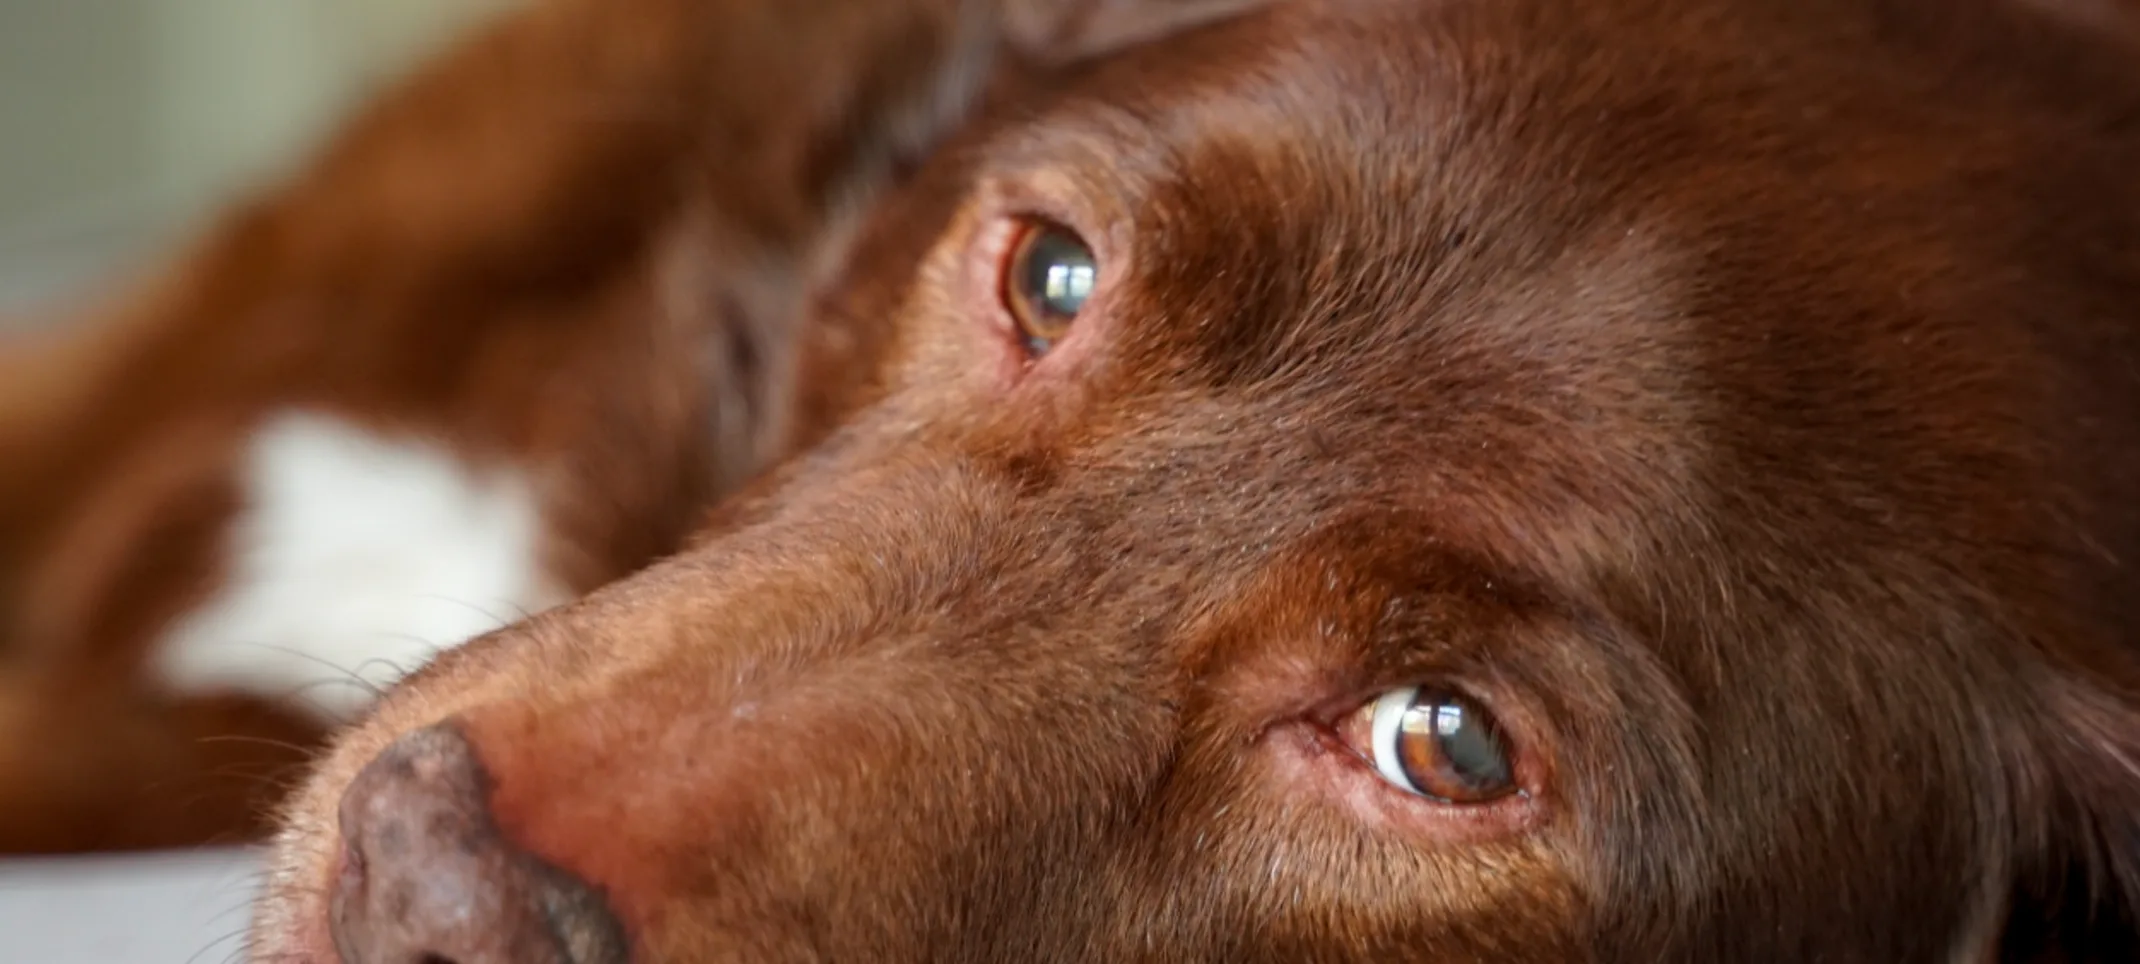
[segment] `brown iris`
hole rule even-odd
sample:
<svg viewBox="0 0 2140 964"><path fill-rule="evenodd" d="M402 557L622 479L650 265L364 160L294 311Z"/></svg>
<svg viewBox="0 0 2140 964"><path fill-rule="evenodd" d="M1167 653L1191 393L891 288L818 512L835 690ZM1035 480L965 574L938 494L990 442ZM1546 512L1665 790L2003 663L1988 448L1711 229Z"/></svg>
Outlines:
<svg viewBox="0 0 2140 964"><path fill-rule="evenodd" d="M1391 691L1362 707L1344 729L1344 738L1388 781L1409 792L1448 803L1467 804L1487 803L1518 791L1502 729L1484 708L1462 694L1440 689L1413 687Z"/></svg>

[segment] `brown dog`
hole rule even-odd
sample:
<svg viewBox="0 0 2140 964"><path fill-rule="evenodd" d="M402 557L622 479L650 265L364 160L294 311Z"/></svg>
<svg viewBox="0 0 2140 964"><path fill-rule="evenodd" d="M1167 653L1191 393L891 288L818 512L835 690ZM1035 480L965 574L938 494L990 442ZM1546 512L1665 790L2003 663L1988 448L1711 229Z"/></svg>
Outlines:
<svg viewBox="0 0 2140 964"><path fill-rule="evenodd" d="M549 413L527 439L595 439L578 479L624 472L637 499L576 509L652 519L725 488L693 467L774 465L666 562L439 657L342 738L290 806L253 950L260 961L1865 961L2120 961L2140 952L2140 71L2123 7L1998 0L1287 0L1018 83L908 179L845 120L900 115L872 102L885 52L963 50L952 21L842 34L883 0L832 3L798 35L768 23L773 2L561 3L465 53L404 106L467 97L456 125L391 111L312 181L301 219L232 249L269 261L200 269L195 283L294 319L327 305L377 308L303 370L412 419L465 410L474 438ZM643 333L731 305L726 278L787 279L735 318L804 317L790 364L745 339L718 351L759 361L642 390L692 332L757 330L701 323L668 343ZM539 122L456 169L430 133L472 150L485 103L593 90L656 118L606 137ZM752 99L706 93L783 78L782 102L847 104L807 138ZM665 539L584 538L590 574L664 553ZM509 319L526 349L454 350L467 318ZM361 190L397 157L441 193L374 197ZM832 202L889 182L850 248ZM963 77L964 57L922 55L899 78ZM640 78L639 86L550 80L565 63ZM677 448L677 438L756 439L732 459ZM680 432L711 409L735 429ZM736 251L787 252L770 273ZM336 211L374 234L324 232Z"/></svg>
<svg viewBox="0 0 2140 964"><path fill-rule="evenodd" d="M58 344L0 352L0 853L159 847L253 835L324 728L360 716L379 689L442 648L610 581L676 549L714 502L785 449L802 300L837 264L861 212L995 86L1002 97L1054 67L1228 13L1242 0L1032 0L773 3L766 0L545 0L476 39L361 117L301 178L237 213L161 281L93 322L59 330Z"/></svg>

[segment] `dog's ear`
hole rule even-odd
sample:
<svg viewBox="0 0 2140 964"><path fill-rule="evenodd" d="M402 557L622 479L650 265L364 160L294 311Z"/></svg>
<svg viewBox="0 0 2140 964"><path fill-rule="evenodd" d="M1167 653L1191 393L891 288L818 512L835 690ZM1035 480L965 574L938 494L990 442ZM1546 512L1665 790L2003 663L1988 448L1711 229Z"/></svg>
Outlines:
<svg viewBox="0 0 2140 964"><path fill-rule="evenodd" d="M2140 0L2017 0L2022 6L2033 8L2086 33L2131 44L2140 44Z"/></svg>
<svg viewBox="0 0 2140 964"><path fill-rule="evenodd" d="M1039 63L1053 65L1089 59L1224 19L1267 5L1270 0L1003 0L1006 39L1016 48Z"/></svg>
<svg viewBox="0 0 2140 964"><path fill-rule="evenodd" d="M2061 673L2038 691L2045 727L2040 733L2036 761L2043 782L2024 798L2035 804L2037 823L2027 831L2037 845L2033 859L2024 856L1999 959L2014 961L2106 962L2140 960L2140 687L2132 673L2119 678Z"/></svg>
<svg viewBox="0 0 2140 964"><path fill-rule="evenodd" d="M953 129L988 92L988 81L1004 71L1041 71L1089 60L1268 5L1269 0L940 0L903 4L873 1L799 20L796 32L825 34L831 60L810 60L819 70L817 82L847 87L849 103L821 94L812 100L836 108L831 115L841 121L878 121L877 135L892 139L891 149L910 152L923 151Z"/></svg>

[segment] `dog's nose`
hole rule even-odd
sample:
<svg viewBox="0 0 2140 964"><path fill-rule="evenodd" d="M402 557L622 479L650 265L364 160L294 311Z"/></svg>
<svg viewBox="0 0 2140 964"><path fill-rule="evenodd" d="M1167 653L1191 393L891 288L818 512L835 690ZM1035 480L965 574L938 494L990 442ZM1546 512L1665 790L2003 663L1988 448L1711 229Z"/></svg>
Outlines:
<svg viewBox="0 0 2140 964"><path fill-rule="evenodd" d="M621 928L600 894L584 882L516 847L499 830L488 807L488 778L470 742L451 725L439 725L403 735L363 769L342 797L339 818L344 847L342 869L333 884L330 929L344 964L619 964L628 957Z"/></svg>

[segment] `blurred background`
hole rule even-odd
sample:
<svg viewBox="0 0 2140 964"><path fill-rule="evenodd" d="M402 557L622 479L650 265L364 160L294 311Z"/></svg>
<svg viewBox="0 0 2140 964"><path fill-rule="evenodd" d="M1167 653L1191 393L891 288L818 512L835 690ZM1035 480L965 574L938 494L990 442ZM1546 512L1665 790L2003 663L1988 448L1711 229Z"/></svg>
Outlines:
<svg viewBox="0 0 2140 964"><path fill-rule="evenodd" d="M237 195L295 164L365 96L510 0L0 0L0 329L50 323L71 303L169 251ZM258 868L256 853L242 851L0 862L0 961L57 964L216 964L236 957Z"/></svg>
<svg viewBox="0 0 2140 964"><path fill-rule="evenodd" d="M0 0L0 317L25 325L99 281L163 250L240 191L294 162L362 97L479 19L513 0Z"/></svg>

